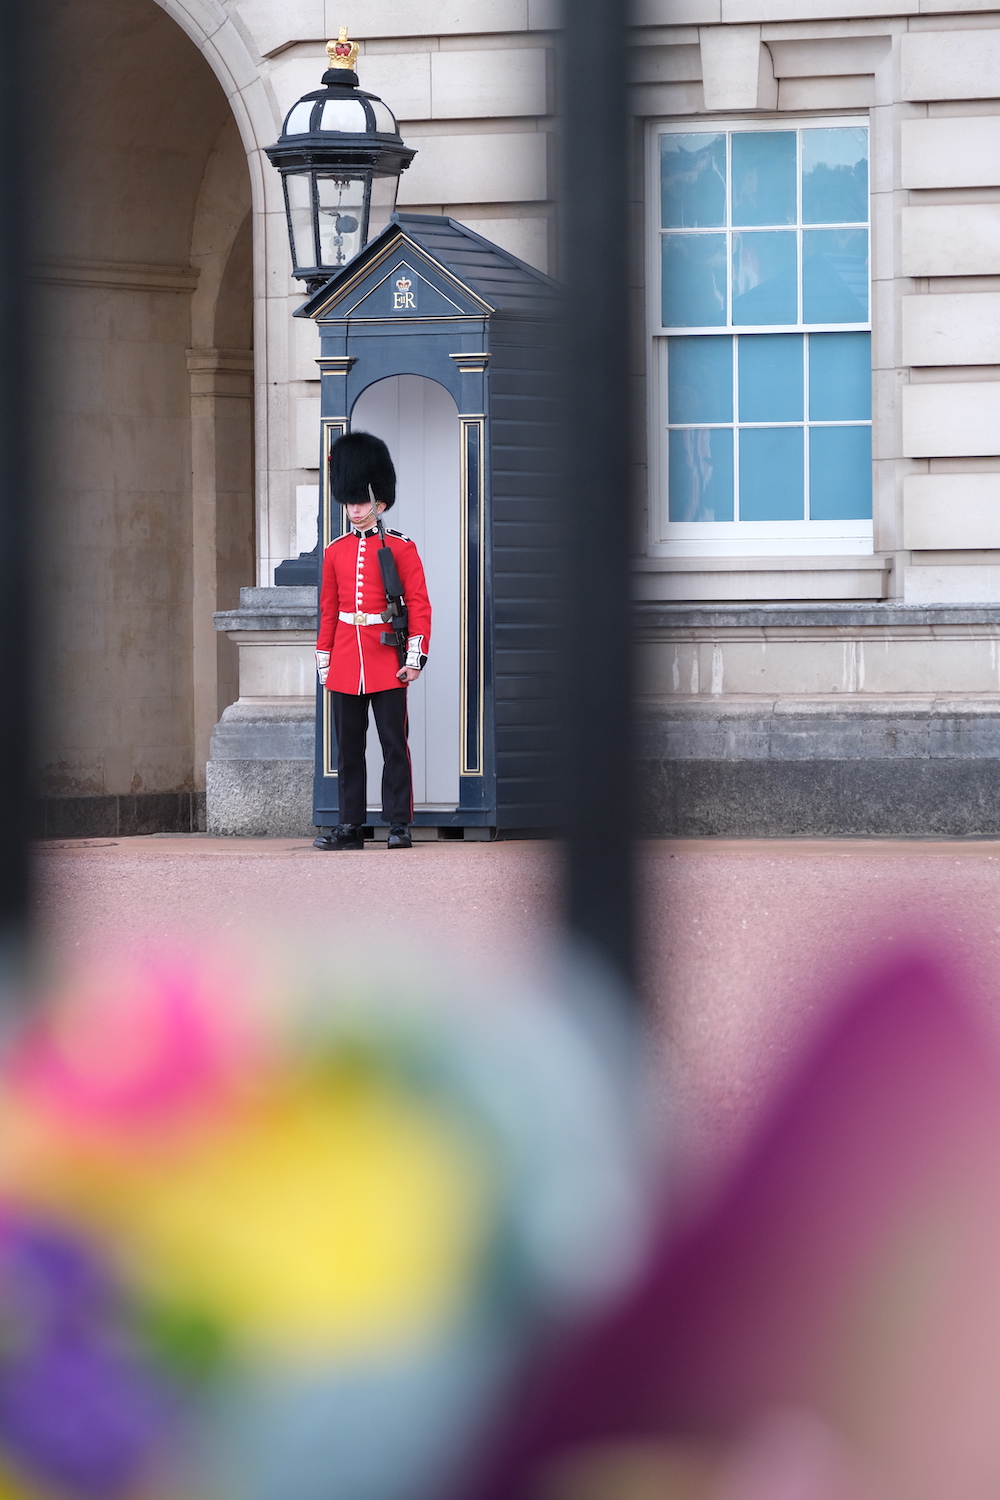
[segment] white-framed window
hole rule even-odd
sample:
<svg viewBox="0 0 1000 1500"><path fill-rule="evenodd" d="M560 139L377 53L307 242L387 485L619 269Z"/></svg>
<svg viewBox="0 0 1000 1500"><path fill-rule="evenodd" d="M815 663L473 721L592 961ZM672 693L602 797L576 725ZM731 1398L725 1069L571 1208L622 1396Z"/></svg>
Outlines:
<svg viewBox="0 0 1000 1500"><path fill-rule="evenodd" d="M650 336L652 551L663 555L744 555L872 552L871 371L868 136L867 118L827 118L671 122L650 127L648 297Z"/></svg>

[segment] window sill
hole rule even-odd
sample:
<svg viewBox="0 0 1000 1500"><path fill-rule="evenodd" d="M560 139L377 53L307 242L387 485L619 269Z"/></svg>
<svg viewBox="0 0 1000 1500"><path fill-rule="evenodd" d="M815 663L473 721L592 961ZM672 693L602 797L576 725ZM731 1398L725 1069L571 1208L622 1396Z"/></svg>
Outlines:
<svg viewBox="0 0 1000 1500"><path fill-rule="evenodd" d="M843 554L835 555L787 556L647 556L633 559L633 594L636 600L670 602L877 600L887 598L892 562L890 557Z"/></svg>
<svg viewBox="0 0 1000 1500"><path fill-rule="evenodd" d="M842 521L803 521L670 523L665 538L651 547L651 554L669 558L696 557L729 557L742 560L754 557L771 558L782 556L801 559L826 554L837 556L870 556L873 551L873 524L871 520Z"/></svg>

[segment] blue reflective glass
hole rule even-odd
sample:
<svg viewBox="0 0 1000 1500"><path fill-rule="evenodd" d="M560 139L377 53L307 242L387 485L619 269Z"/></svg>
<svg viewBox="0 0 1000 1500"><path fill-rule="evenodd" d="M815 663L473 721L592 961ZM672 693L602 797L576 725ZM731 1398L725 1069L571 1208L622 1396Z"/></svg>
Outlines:
<svg viewBox="0 0 1000 1500"><path fill-rule="evenodd" d="M829 333L809 335L809 415L812 420L835 421L857 419L868 420L871 415L871 366L870 333Z"/></svg>
<svg viewBox="0 0 1000 1500"><path fill-rule="evenodd" d="M668 420L671 424L731 422L733 415L732 339L728 337L676 337L668 340Z"/></svg>
<svg viewBox="0 0 1000 1500"><path fill-rule="evenodd" d="M804 394L803 339L801 335L744 335L738 340L739 420L753 422L801 421L803 417Z"/></svg>
<svg viewBox="0 0 1000 1500"><path fill-rule="evenodd" d="M739 465L740 489L740 519L744 521L804 520L804 449L803 428L791 428L749 428L740 430Z"/></svg>
<svg viewBox="0 0 1000 1500"><path fill-rule="evenodd" d="M699 134L667 134L660 137L661 195L661 224L663 228L725 226L726 164L726 139L724 134Z"/></svg>
<svg viewBox="0 0 1000 1500"><path fill-rule="evenodd" d="M868 318L868 231L858 230L803 230L803 322L810 323L866 322Z"/></svg>
<svg viewBox="0 0 1000 1500"><path fill-rule="evenodd" d="M814 520L867 519L872 518L872 475L871 430L868 426L810 428L810 518Z"/></svg>
<svg viewBox="0 0 1000 1500"><path fill-rule="evenodd" d="M668 234L662 240L662 315L664 327L724 326L726 322L726 238L724 234Z"/></svg>
<svg viewBox="0 0 1000 1500"><path fill-rule="evenodd" d="M804 223L868 223L868 131L862 127L837 128L807 129L802 132L802 217Z"/></svg>
<svg viewBox="0 0 1000 1500"><path fill-rule="evenodd" d="M758 232L733 234L733 256L732 323L743 325L787 324L797 322L797 264L796 233L792 231Z"/></svg>
<svg viewBox="0 0 1000 1500"><path fill-rule="evenodd" d="M731 428L690 428L669 431L669 520L681 522L732 521L734 513L733 498L733 434Z"/></svg>
<svg viewBox="0 0 1000 1500"><path fill-rule="evenodd" d="M794 131L734 132L732 139L732 225L766 225L795 224L797 217L796 188L796 136Z"/></svg>

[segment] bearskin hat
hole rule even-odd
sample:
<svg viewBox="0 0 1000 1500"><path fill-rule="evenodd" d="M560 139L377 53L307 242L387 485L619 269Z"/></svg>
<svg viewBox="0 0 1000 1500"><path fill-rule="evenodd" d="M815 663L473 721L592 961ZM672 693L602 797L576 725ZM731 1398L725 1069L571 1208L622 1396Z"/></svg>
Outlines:
<svg viewBox="0 0 1000 1500"><path fill-rule="evenodd" d="M396 489L396 474L388 448L381 439L367 432L358 431L345 433L332 446L329 459L331 492L338 502L344 505L351 503L366 503L369 499L369 485L376 499L388 508L394 504Z"/></svg>

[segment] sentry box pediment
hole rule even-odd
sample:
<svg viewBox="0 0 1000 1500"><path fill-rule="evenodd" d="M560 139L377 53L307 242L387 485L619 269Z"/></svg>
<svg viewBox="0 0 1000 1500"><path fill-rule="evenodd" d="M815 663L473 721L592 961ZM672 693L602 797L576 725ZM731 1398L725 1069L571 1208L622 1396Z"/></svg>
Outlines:
<svg viewBox="0 0 1000 1500"><path fill-rule="evenodd" d="M551 279L449 218L402 214L297 312L318 324L322 383L320 533L324 547L342 532L343 516L328 486L330 445L347 429L374 431L388 443L398 472L397 503L387 522L416 540L424 560L434 613L429 665L409 697L416 823L451 836L484 837L492 830L536 830L552 827L555 734L553 673L559 538L555 514L554 368L559 288ZM314 821L322 827L338 822L336 748L327 694L319 695ZM369 821L378 826L380 760L370 736Z"/></svg>
<svg viewBox="0 0 1000 1500"><path fill-rule="evenodd" d="M401 319L410 322L429 319L477 317L490 314L495 310L467 287L449 277L440 266L428 261L416 245L404 238L389 245L384 256L373 265L357 273L357 279L328 300L316 317L398 323Z"/></svg>

